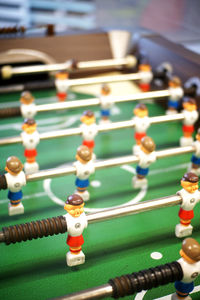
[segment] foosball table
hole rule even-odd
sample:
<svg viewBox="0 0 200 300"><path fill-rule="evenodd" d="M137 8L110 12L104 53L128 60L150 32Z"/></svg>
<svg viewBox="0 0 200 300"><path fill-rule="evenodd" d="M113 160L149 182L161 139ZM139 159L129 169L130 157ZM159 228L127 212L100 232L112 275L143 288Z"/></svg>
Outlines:
<svg viewBox="0 0 200 300"><path fill-rule="evenodd" d="M45 72L35 78L36 82L21 82L14 71L10 86L1 81L0 94L0 117L1 177L5 173L4 169L8 157L15 156L25 165L24 150L21 137L23 117L19 107L19 100L23 91L29 88L35 99L37 114L34 116L40 136L40 142L37 147L39 171L26 175L26 184L23 188L23 199L24 213L8 215L8 207L7 188L0 190L0 204L1 280L0 299L45 299L56 298L100 286L101 288L88 291L84 297L79 294L61 299L96 299L101 296L109 299L123 295L115 291L109 279L122 275L149 269L176 261L180 258L179 252L183 238L175 237L175 228L179 220L178 213L182 200L176 193L181 189L180 180L189 169L194 148L193 144L180 147L179 141L182 134L182 122L184 118L180 108L176 114L165 115L167 99L170 95L165 76L168 71L181 78L184 96L195 98L199 109L199 86L200 56L157 35L142 37L138 42L137 47L129 47L129 54L137 61L131 70L125 67L125 63L113 65L108 33L93 33L85 35L7 40L2 43L2 55L12 48L29 48L43 52L54 58L54 65L70 59L75 59L70 66L69 87L66 101L58 102L54 83ZM75 165L77 149L82 143L80 121L84 110L91 110L95 116L98 129L98 133L95 138L94 158L95 171L90 177L90 184L88 188L90 199L85 202L84 210L89 224L83 233L84 241L82 248L85 255L85 263L71 266L66 265L67 244L67 225L64 208L67 197L75 193ZM138 156L131 151L135 144L133 110L141 102L147 107L150 120L150 125L147 133L155 142L157 159L150 167L147 183L135 188L133 178L137 173ZM150 275L142 271L137 277L137 289L133 296L127 294L124 299L171 299L171 295L175 292L174 281L181 278L179 271L166 282L164 278L168 271L161 268L164 275ZM148 60L155 76L148 91L142 92L138 85L138 61L142 59L140 55L143 51L147 53ZM102 123L99 98L101 82L108 83L113 103L109 122ZM75 67L82 61L108 61L109 69L104 62L100 69L89 68L81 70ZM193 228L192 237L200 242L199 233L200 228L197 208L192 223ZM195 288L191 295L192 299L200 299L200 278L195 279ZM124 279L118 285L119 290L131 290ZM173 70L165 68L169 63ZM11 69L6 69L7 73L11 74ZM197 120L195 129L197 132L198 124ZM18 65L12 70L20 69ZM6 55L6 65L9 59Z"/></svg>

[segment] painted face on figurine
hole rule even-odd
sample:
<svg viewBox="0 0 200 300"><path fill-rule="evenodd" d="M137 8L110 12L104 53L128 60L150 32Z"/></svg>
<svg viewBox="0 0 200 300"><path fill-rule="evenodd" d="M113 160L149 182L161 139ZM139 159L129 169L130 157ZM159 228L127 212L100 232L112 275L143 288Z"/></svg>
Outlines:
<svg viewBox="0 0 200 300"><path fill-rule="evenodd" d="M144 110L142 109L137 108L133 110L134 115L140 118L142 118L148 116L148 112L145 108Z"/></svg>
<svg viewBox="0 0 200 300"><path fill-rule="evenodd" d="M197 109L197 106L194 104L188 103L190 102L187 102L183 103L183 108L189 111L193 111Z"/></svg>
<svg viewBox="0 0 200 300"><path fill-rule="evenodd" d="M151 70L151 66L148 64L143 64L139 65L139 70L142 71L147 72Z"/></svg>
<svg viewBox="0 0 200 300"><path fill-rule="evenodd" d="M75 217L79 217L84 211L83 206L84 208L84 203L82 204L77 206L75 205L65 204L64 208L71 216Z"/></svg>
<svg viewBox="0 0 200 300"><path fill-rule="evenodd" d="M92 117L82 116L81 118L81 122L85 123L86 125L90 125L95 123L95 117L94 116Z"/></svg>
<svg viewBox="0 0 200 300"><path fill-rule="evenodd" d="M27 134L31 134L35 132L37 127L37 124L36 123L31 125L24 124L23 123L22 128Z"/></svg>
<svg viewBox="0 0 200 300"><path fill-rule="evenodd" d="M196 140L200 141L200 134L196 134Z"/></svg>
<svg viewBox="0 0 200 300"><path fill-rule="evenodd" d="M181 184L181 186L187 191L190 193L194 193L197 189L198 191L198 182L192 183L194 182L183 181L182 179Z"/></svg>

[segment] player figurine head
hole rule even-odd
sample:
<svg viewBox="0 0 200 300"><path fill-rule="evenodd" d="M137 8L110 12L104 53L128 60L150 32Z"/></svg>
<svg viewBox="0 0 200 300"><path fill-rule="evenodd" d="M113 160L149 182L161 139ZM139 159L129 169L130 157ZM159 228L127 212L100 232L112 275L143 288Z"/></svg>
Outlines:
<svg viewBox="0 0 200 300"><path fill-rule="evenodd" d="M193 173L189 172L185 174L184 175L181 180L181 185L184 189L185 190L190 193L194 193L197 189L198 191L198 183L199 179L198 176Z"/></svg>
<svg viewBox="0 0 200 300"><path fill-rule="evenodd" d="M192 111L197 110L197 107L196 100L192 98L189 98L185 97L183 101L183 108L188 111Z"/></svg>
<svg viewBox="0 0 200 300"><path fill-rule="evenodd" d="M89 162L92 158L92 153L88 147L83 145L79 146L81 147L78 147L76 155L76 159L82 163L83 164L85 164Z"/></svg>
<svg viewBox="0 0 200 300"><path fill-rule="evenodd" d="M25 119L23 125L22 124L22 128L27 134L31 134L35 132L37 127L37 125L34 119Z"/></svg>
<svg viewBox="0 0 200 300"><path fill-rule="evenodd" d="M182 83L179 77L175 76L173 76L169 81L169 87L172 88L176 88L181 87Z"/></svg>
<svg viewBox="0 0 200 300"><path fill-rule="evenodd" d="M69 73L68 72L63 70L64 71L61 71L57 72L55 76L57 80L58 79L61 80L65 80L69 78Z"/></svg>
<svg viewBox="0 0 200 300"><path fill-rule="evenodd" d="M101 89L101 95L104 96L108 96L111 92L111 90L108 84L102 84Z"/></svg>
<svg viewBox="0 0 200 300"><path fill-rule="evenodd" d="M28 91L25 91L21 93L20 103L28 105L34 102L34 98L32 94Z"/></svg>
<svg viewBox="0 0 200 300"><path fill-rule="evenodd" d="M137 104L133 111L134 115L140 118L144 118L144 117L148 116L148 110L145 104Z"/></svg>
<svg viewBox="0 0 200 300"><path fill-rule="evenodd" d="M64 209L73 217L79 217L84 211L83 206L84 208L84 202L81 196L77 194L72 194L74 195L70 195L65 202L65 204Z"/></svg>
<svg viewBox="0 0 200 300"><path fill-rule="evenodd" d="M144 153L149 154L155 150L156 146L152 138L147 136L143 138L142 137L140 148Z"/></svg>
<svg viewBox="0 0 200 300"><path fill-rule="evenodd" d="M180 251L180 254L183 259L192 264L192 263L196 263L196 262L200 261L200 245L195 239L191 238L185 238L182 243L182 247Z"/></svg>
<svg viewBox="0 0 200 300"><path fill-rule="evenodd" d="M23 164L21 162L17 157L13 156L12 156L7 159L6 164L5 170L9 173L14 176L16 176L21 172L23 168Z"/></svg>
<svg viewBox="0 0 200 300"><path fill-rule="evenodd" d="M94 113L90 110L87 110L86 112L85 110L81 118L81 122L82 122L87 125L90 125L95 123L95 117Z"/></svg>

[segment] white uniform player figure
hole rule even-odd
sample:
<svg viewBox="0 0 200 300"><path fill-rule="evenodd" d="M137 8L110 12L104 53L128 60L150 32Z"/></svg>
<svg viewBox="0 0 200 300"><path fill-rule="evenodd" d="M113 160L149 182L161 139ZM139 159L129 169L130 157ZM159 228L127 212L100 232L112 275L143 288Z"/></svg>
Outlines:
<svg viewBox="0 0 200 300"><path fill-rule="evenodd" d="M28 91L23 91L25 92L22 92L20 100L21 104L20 108L21 112L21 114L25 120L27 118L32 118L36 115L37 111L36 106L34 102L34 98L32 94Z"/></svg>
<svg viewBox="0 0 200 300"><path fill-rule="evenodd" d="M82 133L83 140L82 145L83 145L87 146L90 150L93 156L92 158L95 159L96 157L94 153L93 152L95 145L94 139L98 132L98 127L96 123L94 122L96 121L95 116L93 112L89 110L86 111L85 110L81 118L81 120L82 124L80 126Z"/></svg>
<svg viewBox="0 0 200 300"><path fill-rule="evenodd" d="M83 207L84 207L84 202L81 196L76 194L73 194L67 198L64 208L67 212L68 213L64 216L66 220L67 226L68 236L67 241L66 241L70 248L70 250L67 254L66 257L66 261L68 266L74 266L82 264L85 262L85 256L82 250L82 246L84 242L84 240L82 234L88 223L87 220Z"/></svg>
<svg viewBox="0 0 200 300"><path fill-rule="evenodd" d="M61 102L66 100L67 98L67 93L69 86L69 73L65 71L61 71L57 73L56 74L55 84L57 91L57 96L59 101Z"/></svg>
<svg viewBox="0 0 200 300"><path fill-rule="evenodd" d="M10 216L24 213L24 207L22 203L21 202L23 196L21 188L26 185L26 179L25 174L23 171L23 165L20 160L16 157L12 156L7 159L5 170L8 172L5 174L0 176L0 189L8 189L8 200L9 198L8 211Z"/></svg>
<svg viewBox="0 0 200 300"><path fill-rule="evenodd" d="M138 73L141 74L142 78L139 81L139 85L140 89L144 92L148 92L150 89L150 84L153 78L153 75L150 64L148 63L146 59L143 59L143 60L139 66L139 70Z"/></svg>
<svg viewBox="0 0 200 300"><path fill-rule="evenodd" d="M198 177L200 174L200 128L199 128L196 135L196 140L192 145L194 146L195 150L194 154L192 155L191 162L191 166L189 167L189 171L197 175Z"/></svg>
<svg viewBox="0 0 200 300"><path fill-rule="evenodd" d="M39 143L40 139L40 137L38 131L36 130L37 126L37 125L34 119L25 119L22 128L24 130L21 134L22 142L25 149L24 154L26 158L26 162L24 165L24 169L26 174L32 174L38 171L39 170L39 166L37 162L36 161L37 152L36 148Z"/></svg>
<svg viewBox="0 0 200 300"><path fill-rule="evenodd" d="M181 186L184 188L176 193L181 196L182 200L181 206L179 212L180 223L176 225L175 231L175 235L180 238L187 236L192 234L193 227L191 225L191 220L193 219L194 215L194 214L193 210L195 206L200 200L200 192L198 189L198 180L199 180L198 176L193 173L189 172L185 174L184 175L181 180Z"/></svg>
<svg viewBox="0 0 200 300"><path fill-rule="evenodd" d="M134 130L135 131L134 136L136 143L137 144L133 146L133 154L136 156L139 150L141 148L139 147L141 143L141 139L146 136L146 132L150 125L150 119L148 116L148 110L145 104L140 104L142 103L138 104L137 104L133 111L134 116L133 119L135 123Z"/></svg>
<svg viewBox="0 0 200 300"><path fill-rule="evenodd" d="M180 251L181 258L177 261L181 266L183 273L183 277L180 281L176 281L175 283L176 293L173 294L171 298L173 300L178 300L182 299L185 300L189 300L193 299L188 295L193 291L194 287L194 280L199 276L200 272L200 245L195 239L191 238L187 238L183 240L182 247Z"/></svg>
<svg viewBox="0 0 200 300"><path fill-rule="evenodd" d="M100 124L105 124L110 123L110 118L109 120L110 114L110 110L112 107L114 103L111 96L110 95L111 91L110 87L106 84L103 84L101 87L101 93L99 97L100 101L101 111L101 117Z"/></svg>
<svg viewBox="0 0 200 300"><path fill-rule="evenodd" d="M199 115L197 109L197 105L195 100L191 98L185 98L183 102L183 108L184 108L182 112L184 116L182 131L183 129L183 137L180 138L180 145L183 146L188 146L192 145L193 141L193 139L192 135L194 131L194 125L197 120Z"/></svg>
<svg viewBox="0 0 200 300"><path fill-rule="evenodd" d="M87 192L87 188L89 185L89 179L90 175L94 173L95 169L94 164L92 158L92 154L90 150L87 146L81 145L77 150L76 158L77 160L74 164L74 165L76 169L76 173L77 179L76 177L75 185L77 186L77 190L74 192L79 195L83 198L84 201L88 201L90 197L90 195L88 191Z"/></svg>
<svg viewBox="0 0 200 300"><path fill-rule="evenodd" d="M184 93L183 89L181 85L181 81L179 77L175 76L173 76L169 81L169 88L170 96L168 100L168 108L166 112L166 114L173 114L177 113L180 106L180 101L184 95Z"/></svg>
<svg viewBox="0 0 200 300"><path fill-rule="evenodd" d="M140 146L140 150L138 152L136 156L138 156L139 160L136 170L137 175L133 177L132 182L132 184L134 188L141 188L147 185L147 181L146 177L149 171L149 166L156 161L155 145L154 141L149 137L147 136L142 138Z"/></svg>

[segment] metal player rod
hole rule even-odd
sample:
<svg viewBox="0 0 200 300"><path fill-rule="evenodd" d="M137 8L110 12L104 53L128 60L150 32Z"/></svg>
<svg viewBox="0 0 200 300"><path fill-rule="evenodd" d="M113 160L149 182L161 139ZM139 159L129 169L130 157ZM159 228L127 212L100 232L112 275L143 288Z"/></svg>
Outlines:
<svg viewBox="0 0 200 300"><path fill-rule="evenodd" d="M51 178L74 174L76 173L76 169L73 165L68 167L51 169L37 172L37 173L29 175L27 175L27 181L31 182L32 181L42 180L47 178ZM139 160L137 156L131 155L130 156L126 156L117 158L107 159L109 160L97 161L95 164L94 162L95 170L112 167L118 166L126 164L131 164L138 163ZM180 147L174 148L158 151L156 151L156 155L157 159L178 155L194 152L195 151L194 146L188 146L186 147Z"/></svg>
<svg viewBox="0 0 200 300"><path fill-rule="evenodd" d="M101 211L94 213L87 214L87 219L89 224L100 222L117 218L131 215L162 208L167 207L173 206L181 204L182 201L180 196L178 195L173 195L165 197L146 201L140 203L128 205L125 205L118 207L108 209L104 209ZM4 234L5 230L2 231L4 232L0 231L0 242L5 242L5 236ZM23 232L22 235L22 239L20 238L20 240L17 239L18 242L27 240L26 235L28 232L27 233ZM64 230L63 228L61 233L67 232L67 225L65 220L64 218L65 228ZM42 237L41 235L37 237L34 234L34 238ZM48 235L46 231L44 236L48 236ZM20 230L20 226L18 226L19 231ZM35 221L36 223L41 221ZM18 239L20 236L20 234L18 231L19 234ZM51 217L49 220L52 219ZM58 234L59 232L55 233ZM51 235L53 235L52 232Z"/></svg>
<svg viewBox="0 0 200 300"><path fill-rule="evenodd" d="M80 135L83 133L82 132L81 128L68 128L70 129L60 130L54 131L40 134L40 140L46 140L54 138L58 138L70 136ZM113 130L123 129L130 128L135 126L135 121L133 120L130 120L126 121L116 122L104 125L98 125L98 132L105 132ZM177 113L179 114L151 117L150 120L150 124L155 124L174 121L179 121L184 119L184 117L182 113ZM22 143L22 139L19 135L19 137L13 137L0 139L0 146L13 144Z"/></svg>
<svg viewBox="0 0 200 300"><path fill-rule="evenodd" d="M92 99L76 100L74 101L60 102L49 104L38 105L36 108L37 113L38 112L53 111L57 110L58 111L75 108L79 108L91 106L96 106L100 105L100 99L98 98L90 98ZM169 90L167 88L166 90L156 91L147 92L143 93L136 93L131 95L121 96L111 96L112 101L115 103L127 102L140 100L153 99L163 98L168 97L171 95Z"/></svg>
<svg viewBox="0 0 200 300"><path fill-rule="evenodd" d="M73 61L71 60L65 61L67 62L57 64L39 65L35 65L23 67L16 67L6 66L2 68L2 75L4 79L9 78L14 75L18 75L34 73L49 72L54 71L69 70L74 67L73 66ZM100 60L77 62L76 65L75 69L91 69L106 68L120 66L134 67L135 66L137 61L135 57L131 55L129 55L123 58L110 59Z"/></svg>

